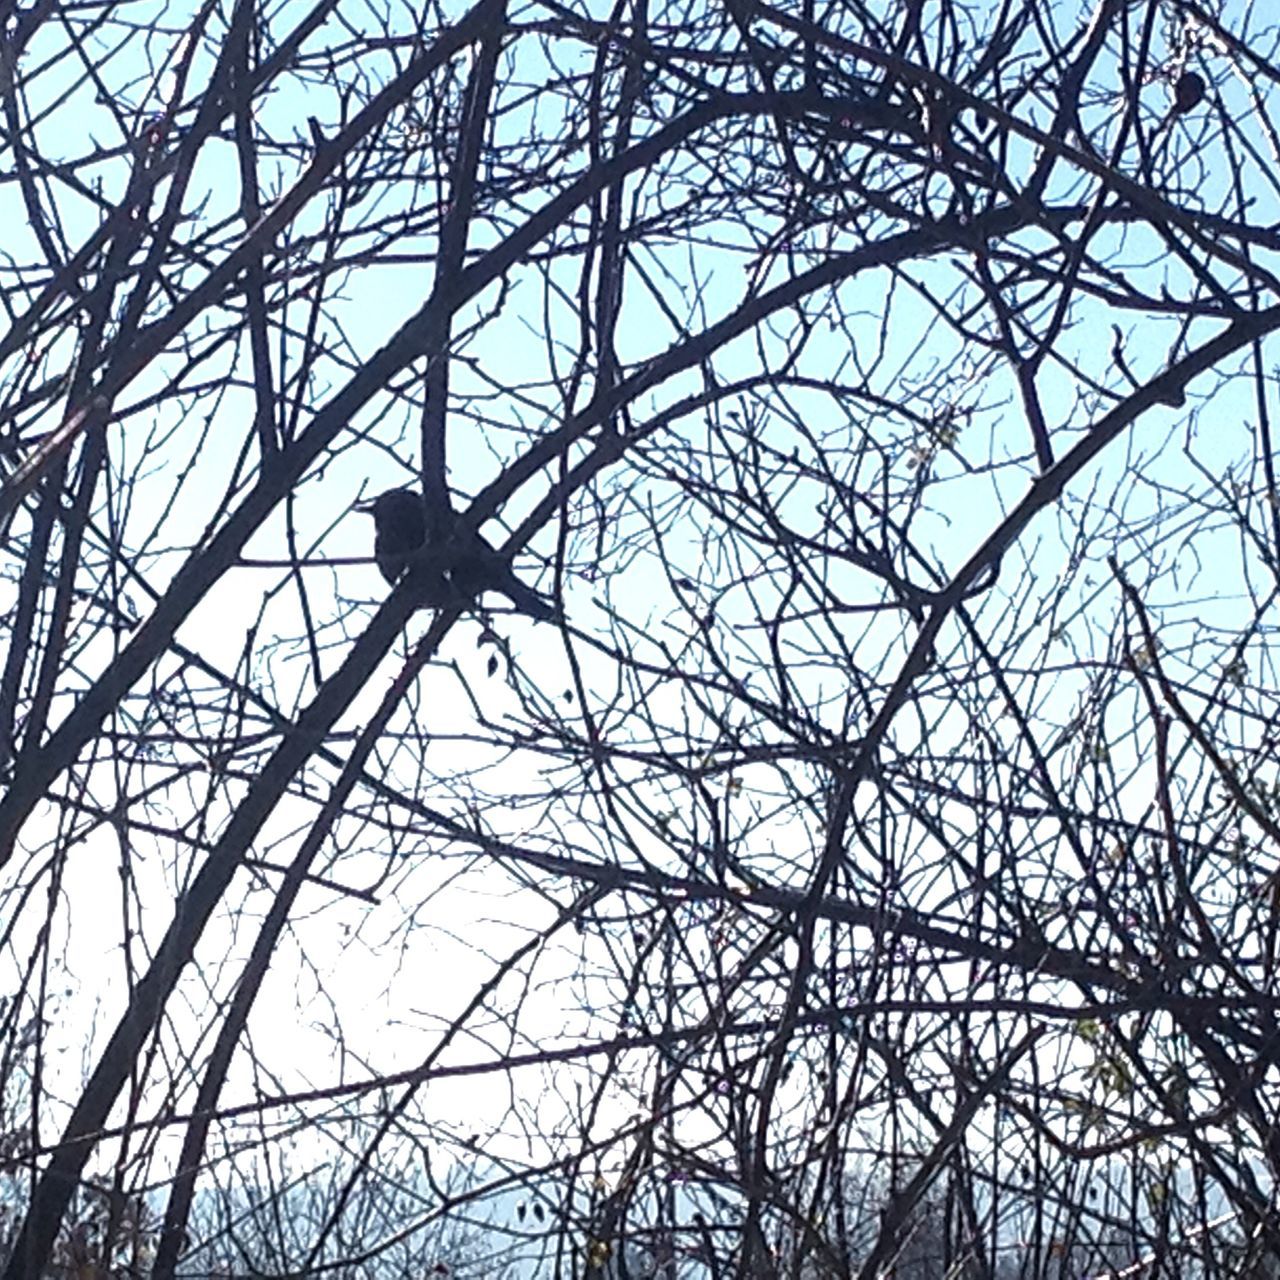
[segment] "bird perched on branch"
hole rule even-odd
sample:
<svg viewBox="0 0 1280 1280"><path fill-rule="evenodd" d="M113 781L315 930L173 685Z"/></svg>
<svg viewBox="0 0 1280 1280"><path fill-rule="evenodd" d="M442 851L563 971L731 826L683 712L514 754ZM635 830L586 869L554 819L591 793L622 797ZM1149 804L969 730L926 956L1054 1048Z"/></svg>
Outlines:
<svg viewBox="0 0 1280 1280"><path fill-rule="evenodd" d="M393 585L408 567L414 556L425 548L427 528L423 501L420 495L408 489L396 489L385 492L371 500L356 504L355 510L373 516L375 523L375 560L384 580ZM441 599L448 599L448 590L441 572Z"/></svg>
<svg viewBox="0 0 1280 1280"><path fill-rule="evenodd" d="M491 590L500 592L528 616L541 620L554 620L558 614L551 604L516 577L508 561L478 534L462 535L453 532L446 538L437 555L432 554L433 570L422 582L421 601L429 607L464 604ZM356 505L356 510L373 515L375 526L374 557L384 579L391 585L426 555L428 548L428 524L422 496L407 488L386 491L370 501Z"/></svg>
<svg viewBox="0 0 1280 1280"><path fill-rule="evenodd" d="M1201 104L1205 98L1208 87L1203 77L1194 70L1182 70L1173 81L1173 100L1157 128L1162 130L1171 124L1175 118L1188 114Z"/></svg>
<svg viewBox="0 0 1280 1280"><path fill-rule="evenodd" d="M1174 101L1170 111L1175 114L1185 114L1198 106L1205 96L1207 87L1203 78L1194 71L1184 71L1177 79L1174 89Z"/></svg>

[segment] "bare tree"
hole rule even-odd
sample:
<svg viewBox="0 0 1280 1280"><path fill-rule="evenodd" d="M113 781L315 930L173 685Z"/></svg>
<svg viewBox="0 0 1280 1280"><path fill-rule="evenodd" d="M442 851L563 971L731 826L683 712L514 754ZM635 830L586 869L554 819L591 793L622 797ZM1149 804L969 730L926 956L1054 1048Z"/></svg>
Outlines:
<svg viewBox="0 0 1280 1280"><path fill-rule="evenodd" d="M513 1206L482 1265L566 1276L1257 1276L1277 1268L1279 793L1273 635L1280 554L1271 337L1280 321L1276 32L1264 12L1178 0L790 3L529 3L132 6L0 3L4 155L0 447L6 653L0 690L0 934L7 982L0 1078L21 1071L22 1112L6 1124L7 1280L65 1270L168 1276L215 1263L292 1274L449 1274L427 1246L487 1203ZM355 503L401 486L422 495L422 538L392 565ZM223 1251L250 1202L259 1250Z"/></svg>

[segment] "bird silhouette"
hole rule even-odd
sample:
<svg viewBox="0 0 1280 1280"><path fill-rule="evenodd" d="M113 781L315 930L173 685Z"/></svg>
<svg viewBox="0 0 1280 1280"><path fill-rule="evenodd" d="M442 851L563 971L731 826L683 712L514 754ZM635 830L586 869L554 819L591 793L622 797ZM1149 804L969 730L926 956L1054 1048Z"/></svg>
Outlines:
<svg viewBox="0 0 1280 1280"><path fill-rule="evenodd" d="M373 516L375 524L374 558L384 579L392 586L408 567L414 556L425 548L427 529L422 497L408 489L389 490L369 501L356 505L356 510Z"/></svg>
<svg viewBox="0 0 1280 1280"><path fill-rule="evenodd" d="M1170 111L1177 114L1184 114L1194 109L1204 98L1207 87L1203 78L1194 71L1184 71L1176 82L1174 92L1174 102Z"/></svg>
<svg viewBox="0 0 1280 1280"><path fill-rule="evenodd" d="M508 561L477 533L462 535L454 531L444 540L439 566L423 579L420 594L422 604L433 607L471 602L488 590L499 591L531 618L550 621L558 617L554 606L516 577ZM373 517L375 525L374 557L381 574L392 585L425 553L428 543L428 523L422 496L407 488L386 491L367 503L358 504L356 509Z"/></svg>

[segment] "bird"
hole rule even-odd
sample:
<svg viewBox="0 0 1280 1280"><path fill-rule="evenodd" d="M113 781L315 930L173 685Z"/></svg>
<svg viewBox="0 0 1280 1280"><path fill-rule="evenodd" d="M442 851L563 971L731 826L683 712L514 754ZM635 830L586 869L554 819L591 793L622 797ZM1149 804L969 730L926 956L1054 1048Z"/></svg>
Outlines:
<svg viewBox="0 0 1280 1280"><path fill-rule="evenodd" d="M1184 114L1194 109L1204 98L1207 87L1203 78L1194 71L1184 71L1177 79L1174 91L1174 102L1171 108L1171 114Z"/></svg>
<svg viewBox="0 0 1280 1280"><path fill-rule="evenodd" d="M427 533L424 504L421 496L408 489L401 488L385 492L371 500L356 504L355 510L373 516L375 524L374 556L379 570L387 583L393 585L408 567L415 554L425 547Z"/></svg>
<svg viewBox="0 0 1280 1280"><path fill-rule="evenodd" d="M421 584L420 601L430 608L476 600L484 591L495 590L508 597L522 612L535 619L550 621L557 617L557 610L544 598L516 577L507 559L477 533L462 535L452 534L446 539L440 564ZM375 527L374 558L382 575L393 586L424 552L428 544L428 524L422 495L404 487L383 492L371 501L357 504L356 510L373 516Z"/></svg>

